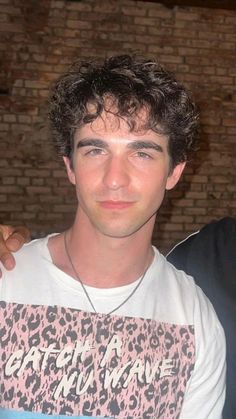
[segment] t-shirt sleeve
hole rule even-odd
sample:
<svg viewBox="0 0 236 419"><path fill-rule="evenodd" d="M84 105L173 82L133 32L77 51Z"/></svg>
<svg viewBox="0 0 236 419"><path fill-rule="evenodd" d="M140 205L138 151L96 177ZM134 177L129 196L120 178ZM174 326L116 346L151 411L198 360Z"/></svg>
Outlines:
<svg viewBox="0 0 236 419"><path fill-rule="evenodd" d="M197 287L198 298L196 303L195 312L196 336L196 361L193 373L188 386L184 399L183 407L180 415L180 419L191 419L195 418L208 419L218 419L222 418L222 413L225 397L226 352L224 331L217 317L211 304L204 295L201 290Z"/></svg>

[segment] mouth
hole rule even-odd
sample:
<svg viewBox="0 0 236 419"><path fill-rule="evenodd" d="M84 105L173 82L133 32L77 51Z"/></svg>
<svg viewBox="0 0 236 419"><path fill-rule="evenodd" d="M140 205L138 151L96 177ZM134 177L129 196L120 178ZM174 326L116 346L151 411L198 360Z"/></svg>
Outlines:
<svg viewBox="0 0 236 419"><path fill-rule="evenodd" d="M108 200L106 201L99 201L99 205L103 208L107 209L120 210L125 209L130 207L135 203L131 201L120 201Z"/></svg>

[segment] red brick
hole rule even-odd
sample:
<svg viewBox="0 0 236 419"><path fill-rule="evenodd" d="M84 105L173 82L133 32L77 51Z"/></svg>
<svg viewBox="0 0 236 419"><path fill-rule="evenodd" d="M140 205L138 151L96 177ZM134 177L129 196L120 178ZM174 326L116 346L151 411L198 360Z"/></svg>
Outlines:
<svg viewBox="0 0 236 419"><path fill-rule="evenodd" d="M3 22L0 26L0 32L8 33L15 32L23 32L24 28L23 29L23 25L14 23L8 23Z"/></svg>
<svg viewBox="0 0 236 419"><path fill-rule="evenodd" d="M73 29L92 29L92 23L90 22L79 20L67 20L66 24L68 28Z"/></svg>
<svg viewBox="0 0 236 419"><path fill-rule="evenodd" d="M147 14L147 10L145 8L141 7L128 7L123 6L122 8L121 6L121 11L124 15L135 16L142 16L142 17L146 15Z"/></svg>
<svg viewBox="0 0 236 419"><path fill-rule="evenodd" d="M28 177L44 177L42 178L48 177L50 176L50 172L48 170L36 169L27 169L24 171L24 175Z"/></svg>
<svg viewBox="0 0 236 419"><path fill-rule="evenodd" d="M181 20L189 22L196 21L200 20L199 19L199 14L197 13L192 12L190 9L187 11L186 12L180 8L178 9L176 9L175 16L176 20Z"/></svg>
<svg viewBox="0 0 236 419"><path fill-rule="evenodd" d="M136 25L151 26L155 26L157 22L157 20L152 18L146 17L136 17L134 18L134 22Z"/></svg>
<svg viewBox="0 0 236 419"><path fill-rule="evenodd" d="M46 194L51 194L51 189L49 187L41 186L29 186L27 187L26 188L26 192L30 195L41 194L45 195Z"/></svg>
<svg viewBox="0 0 236 419"><path fill-rule="evenodd" d="M68 10L85 11L88 12L92 10L92 6L87 3L85 3L67 2L66 7L67 11ZM64 5L64 2L63 3Z"/></svg>

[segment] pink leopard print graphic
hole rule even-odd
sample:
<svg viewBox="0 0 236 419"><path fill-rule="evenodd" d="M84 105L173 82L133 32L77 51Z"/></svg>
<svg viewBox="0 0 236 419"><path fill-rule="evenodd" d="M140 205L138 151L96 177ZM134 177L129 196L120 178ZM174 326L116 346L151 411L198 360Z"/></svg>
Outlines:
<svg viewBox="0 0 236 419"><path fill-rule="evenodd" d="M0 405L4 408L53 414L97 416L124 419L158 419L175 419L179 417L186 387L194 365L194 331L191 325L178 325L161 323L151 320L89 313L78 310L53 306L34 306L0 302L0 334L1 344L0 367L1 386Z"/></svg>

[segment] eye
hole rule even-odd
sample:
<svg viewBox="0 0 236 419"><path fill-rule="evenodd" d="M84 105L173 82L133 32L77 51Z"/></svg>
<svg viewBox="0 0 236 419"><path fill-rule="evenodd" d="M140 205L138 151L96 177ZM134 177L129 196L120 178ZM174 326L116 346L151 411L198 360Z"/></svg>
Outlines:
<svg viewBox="0 0 236 419"><path fill-rule="evenodd" d="M153 157L149 154L143 151L139 151L136 153L137 157L144 159L153 159Z"/></svg>
<svg viewBox="0 0 236 419"><path fill-rule="evenodd" d="M85 152L85 156L96 156L100 155L105 154L105 150L104 150L100 148L94 148L90 149Z"/></svg>

